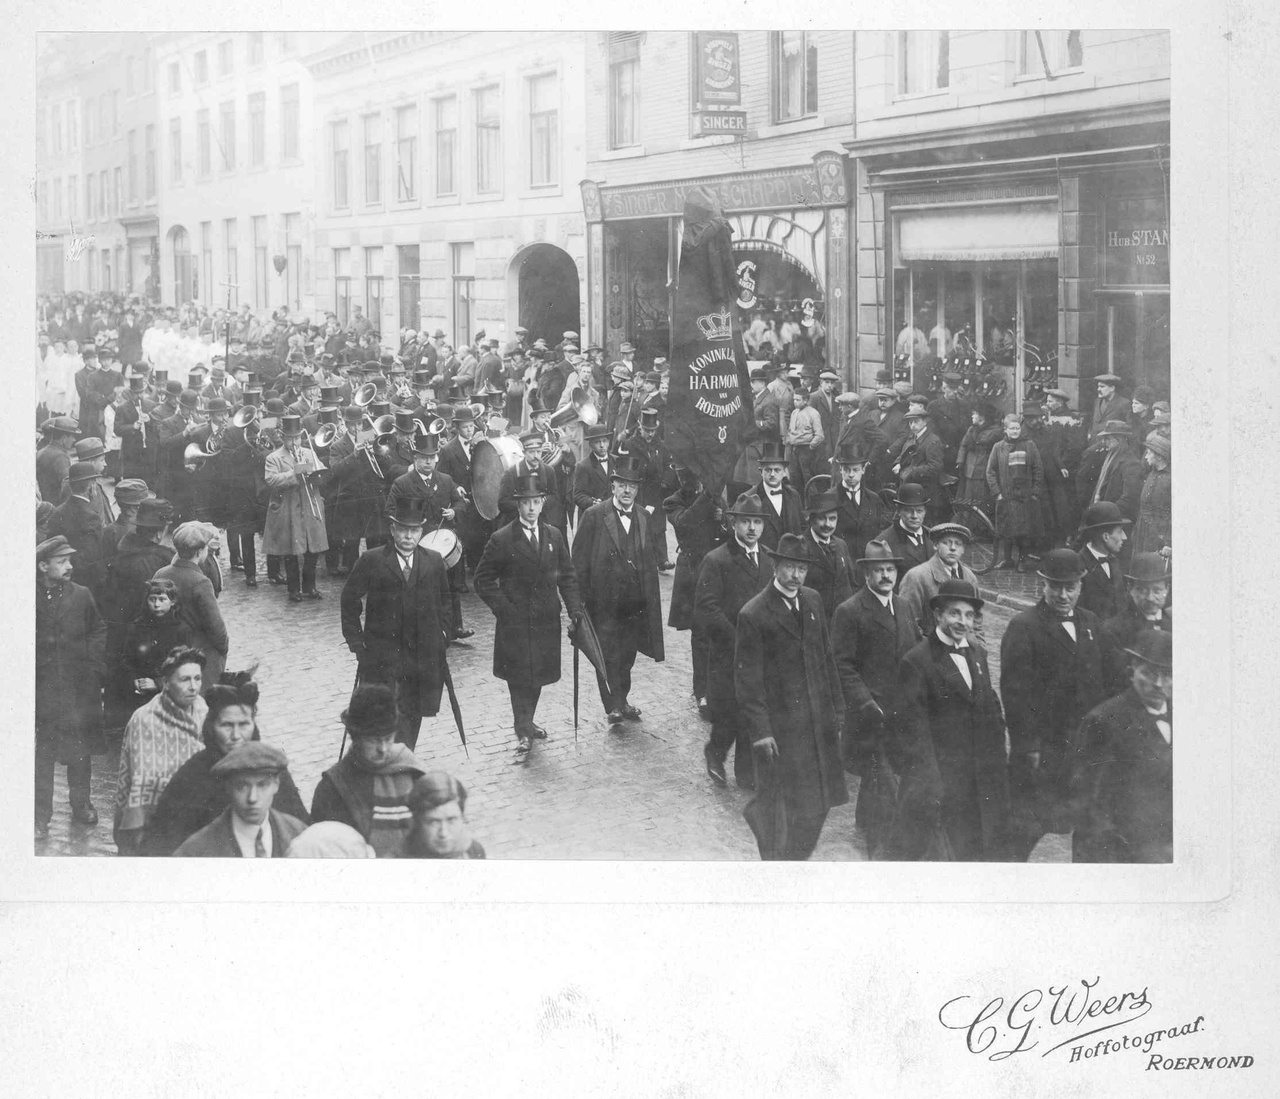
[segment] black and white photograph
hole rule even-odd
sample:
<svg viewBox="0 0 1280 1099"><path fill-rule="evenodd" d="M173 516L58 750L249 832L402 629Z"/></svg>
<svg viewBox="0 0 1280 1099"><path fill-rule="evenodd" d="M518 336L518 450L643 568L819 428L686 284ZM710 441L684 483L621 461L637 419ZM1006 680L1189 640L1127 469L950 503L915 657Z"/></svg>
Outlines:
<svg viewBox="0 0 1280 1099"><path fill-rule="evenodd" d="M40 855L1170 863L1176 858L1173 770L1170 31L1169 30L49 33L38 42L34 850Z"/></svg>

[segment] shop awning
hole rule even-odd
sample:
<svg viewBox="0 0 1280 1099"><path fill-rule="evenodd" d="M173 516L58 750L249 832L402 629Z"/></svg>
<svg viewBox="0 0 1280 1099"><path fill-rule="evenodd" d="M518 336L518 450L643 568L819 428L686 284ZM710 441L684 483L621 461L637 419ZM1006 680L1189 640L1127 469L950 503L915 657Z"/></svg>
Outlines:
<svg viewBox="0 0 1280 1099"><path fill-rule="evenodd" d="M905 211L895 214L896 236L896 259L905 262L936 261L987 261L1056 258L1059 244L1058 205L1054 202Z"/></svg>

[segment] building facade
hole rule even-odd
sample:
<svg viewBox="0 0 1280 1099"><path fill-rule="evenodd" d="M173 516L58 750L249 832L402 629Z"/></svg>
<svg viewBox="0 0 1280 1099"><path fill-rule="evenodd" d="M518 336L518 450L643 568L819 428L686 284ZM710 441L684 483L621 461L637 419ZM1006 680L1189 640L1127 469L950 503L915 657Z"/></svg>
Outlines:
<svg viewBox="0 0 1280 1099"><path fill-rule="evenodd" d="M1167 31L866 31L857 36L857 133L846 143L857 197L857 380L865 390L886 363L916 360L913 374L955 354L980 355L1008 382L1003 408L1019 409L1030 380L1059 385L1091 409L1094 374L1115 372L1131 387L1146 383L1167 398L1170 378L1169 297L1170 72Z"/></svg>
<svg viewBox="0 0 1280 1099"><path fill-rule="evenodd" d="M848 363L851 308L850 194L847 183L844 146L853 133L855 35L846 31L643 32L587 34L587 176L581 191L589 229L589 331L613 359L623 341L634 343L641 362L669 353L673 277L678 260L678 229L686 194L697 185L713 192L733 226L740 295L737 304L744 329L756 318L775 329L799 324L810 337L820 359L843 369Z"/></svg>
<svg viewBox="0 0 1280 1099"><path fill-rule="evenodd" d="M155 43L155 80L158 96L160 223L160 290L165 305L192 300L213 307L247 303L262 316L277 309L308 317L316 307L312 259L315 210L311 74L300 58L339 37L331 33L211 33L161 35Z"/></svg>
<svg viewBox="0 0 1280 1099"><path fill-rule="evenodd" d="M316 306L345 320L358 304L392 346L403 328L443 330L454 347L469 343L480 328L490 337L510 337L518 325L554 344L566 330L581 331L586 266L585 227L577 186L584 173L585 78L583 34L416 32L396 35L356 35L307 59L315 94Z"/></svg>

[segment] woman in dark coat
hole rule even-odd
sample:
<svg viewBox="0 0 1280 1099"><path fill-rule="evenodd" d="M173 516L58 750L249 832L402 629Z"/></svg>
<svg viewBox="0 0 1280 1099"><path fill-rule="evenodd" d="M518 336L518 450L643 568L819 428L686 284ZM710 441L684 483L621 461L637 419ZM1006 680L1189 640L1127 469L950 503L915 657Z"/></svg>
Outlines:
<svg viewBox="0 0 1280 1099"><path fill-rule="evenodd" d="M958 499L985 509L990 508L990 496L987 483L987 465L992 448L1002 435L1002 429L993 406L986 401L971 410L972 424L964 434L957 453L957 467L961 480Z"/></svg>
<svg viewBox="0 0 1280 1099"><path fill-rule="evenodd" d="M173 536L176 555L172 563L158 570L154 578L171 580L176 586L181 617L192 634L193 645L204 653L206 658L203 683L206 690L218 682L224 669L229 646L229 637L217 601L213 584L201 567L209 556L209 544L218 534L211 525L197 522L187 522L178 527Z"/></svg>
<svg viewBox="0 0 1280 1099"><path fill-rule="evenodd" d="M1034 442L1022 436L1022 421L1016 414L1009 414L1005 419L1005 437L993 446L986 472L988 489L995 502L996 552L996 568L1013 568L1016 563L1015 551L1021 556L1043 537L1040 504L1044 490L1044 473L1039 451Z"/></svg>
<svg viewBox="0 0 1280 1099"><path fill-rule="evenodd" d="M206 695L208 711L203 724L202 738L206 746L179 768L165 788L144 830L140 854L148 856L170 856L188 838L214 821L228 806L225 781L211 775L211 767L243 740L261 740L256 718L259 688L251 679L251 672L242 672L223 677L231 681L211 687ZM287 771L282 771L272 808L306 823L310 821L295 784Z"/></svg>
<svg viewBox="0 0 1280 1099"><path fill-rule="evenodd" d="M180 616L178 591L173 582L165 579L152 579L146 583L144 608L129 625L121 650L120 664L114 671L120 681L120 697L128 700L128 714L160 692L161 667L167 656L175 648L192 646L192 634Z"/></svg>

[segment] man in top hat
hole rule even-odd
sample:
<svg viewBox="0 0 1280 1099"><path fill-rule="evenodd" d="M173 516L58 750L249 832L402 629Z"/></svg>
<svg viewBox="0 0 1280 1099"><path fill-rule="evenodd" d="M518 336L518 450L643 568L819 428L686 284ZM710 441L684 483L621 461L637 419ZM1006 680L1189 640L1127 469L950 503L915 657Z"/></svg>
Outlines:
<svg viewBox="0 0 1280 1099"><path fill-rule="evenodd" d="M977 588L977 575L962 562L963 555L972 538L972 532L960 523L943 523L930 528L928 534L936 550L930 559L908 570L899 585L899 600L919 625L922 636L928 637L935 625L930 602L948 579L962 580Z"/></svg>
<svg viewBox="0 0 1280 1099"><path fill-rule="evenodd" d="M517 743L516 762L526 760L534 739L546 739L548 733L533 720L543 687L560 681L560 602L576 625L582 614L574 568L563 533L539 520L547 497L535 477L527 477L516 485L517 520L498 529L488 541L475 574L476 592L496 616L493 674L508 684Z"/></svg>
<svg viewBox="0 0 1280 1099"><path fill-rule="evenodd" d="M840 750L845 703L829 637L825 612L819 594L803 586L811 557L803 537L784 533L775 549L767 549L773 564L773 579L744 605L737 618L735 648L735 689L742 718L754 747L758 790L743 812L756 836L762 860L805 860L815 849L829 809L848 801Z"/></svg>
<svg viewBox="0 0 1280 1099"><path fill-rule="evenodd" d="M1124 572L1120 554L1128 539L1129 520L1124 518L1115 504L1103 500L1085 509L1079 533L1081 545L1079 557L1084 573L1079 604L1085 609L1091 611L1104 621L1122 610L1126 602Z"/></svg>
<svg viewBox="0 0 1280 1099"><path fill-rule="evenodd" d="M798 492L784 483L788 462L783 444L770 442L762 446L759 460L760 482L750 489L750 494L760 499L765 505L765 528L760 542L767 548L776 548L783 533L800 535L804 525L802 500Z"/></svg>
<svg viewBox="0 0 1280 1099"><path fill-rule="evenodd" d="M895 499L895 518L892 524L878 533L876 539L887 542L903 558L903 565L900 569L899 584L907 571L929 560L934 555L934 546L924 526L928 499L922 487L913 483L902 483Z"/></svg>
<svg viewBox="0 0 1280 1099"><path fill-rule="evenodd" d="M1104 674L1109 698L1122 691L1127 684L1126 672L1128 665L1123 651L1132 647L1139 633L1146 629L1172 633L1172 613L1167 605L1170 593L1171 573L1168 561L1157 553L1134 553L1124 571L1128 597L1123 609L1103 622L1101 633L1104 643Z"/></svg>
<svg viewBox="0 0 1280 1099"><path fill-rule="evenodd" d="M379 683L393 688L398 713L395 740L412 750L417 742L423 717L438 714L444 684L446 647L453 634L446 568L440 555L419 545L425 519L426 498L403 496L388 502L389 543L363 553L344 584L341 597L341 620L344 639L358 661L357 680L360 685Z"/></svg>
<svg viewBox="0 0 1280 1099"><path fill-rule="evenodd" d="M321 487L327 468L309 446L303 446L301 418L295 414L285 414L280 423L281 444L264 459L264 480L270 495L263 537L263 548L267 556L283 557L290 602L323 598L315 586L317 559L328 547ZM303 561L299 577L299 556Z"/></svg>
<svg viewBox="0 0 1280 1099"><path fill-rule="evenodd" d="M889 512L880 496L864 484L864 477L871 459L871 452L853 443L844 443L835 450L837 521L836 533L853 551L874 540L890 519ZM854 584L861 582L855 573Z"/></svg>
<svg viewBox="0 0 1280 1099"><path fill-rule="evenodd" d="M98 477L94 464L84 461L77 461L72 464L68 475L70 494L66 501L56 507L48 519L46 529L49 537L63 536L79 557L76 563L78 577L96 599L100 599L106 576L106 562L103 556L102 539L105 525L92 500L92 493Z"/></svg>
<svg viewBox="0 0 1280 1099"><path fill-rule="evenodd" d="M154 454L149 444L155 438L150 415L144 411L146 379L138 374L129 379L128 388L120 402L113 407L111 429L120 439L121 477L143 479L149 476L154 477Z"/></svg>
<svg viewBox="0 0 1280 1099"><path fill-rule="evenodd" d="M531 430L521 435L519 439L524 452L524 458L503 472L499 486L499 515L495 525L499 527L516 520L518 510L515 495L515 486L529 476L535 477L547 498L540 521L548 523L565 534L566 521L558 473L544 461L545 436L539 431Z"/></svg>
<svg viewBox="0 0 1280 1099"><path fill-rule="evenodd" d="M898 475L900 484L918 484L927 496L927 518L934 522L942 521L949 517L949 505L941 483L945 463L943 442L932 429L929 414L921 404L912 402L904 418L909 435L901 447L893 472Z"/></svg>
<svg viewBox="0 0 1280 1099"><path fill-rule="evenodd" d="M848 545L836 532L838 524L838 499L835 491L819 492L813 491L808 494L805 506L807 525L805 540L809 553L810 562L806 578L806 585L819 593L829 623L837 607L853 595L854 563Z"/></svg>
<svg viewBox="0 0 1280 1099"><path fill-rule="evenodd" d="M632 455L615 458L611 475L612 498L588 509L581 518L571 549L582 600L598 635L606 667L607 680L597 675L602 702L611 724L640 717L640 710L629 703L633 667L638 651L659 662L664 659L663 627L657 565L658 548L653 537L651 516L636 502L644 477L644 465Z"/></svg>
<svg viewBox="0 0 1280 1099"><path fill-rule="evenodd" d="M1071 830L1070 773L1080 719L1105 698L1099 618L1091 612L1078 606L1084 569L1077 554L1068 548L1046 552L1039 563L1040 599L1036 606L1013 617L1001 641L1001 692L1010 741L1009 777L1016 832L1010 852L1015 861L1025 861L1045 832L1065 833Z"/></svg>
<svg viewBox="0 0 1280 1099"><path fill-rule="evenodd" d="M986 650L976 639L975 620L983 605L976 586L967 580L947 579L930 600L935 626L902 659L899 676L896 747L902 761L900 857L912 859L947 858L929 850L931 826L940 825L956 861L1003 861L1010 856L1010 802L1005 750L1005 724L999 699L991 681Z"/></svg>
<svg viewBox="0 0 1280 1099"><path fill-rule="evenodd" d="M1077 475L1077 497L1085 505L1102 501L1114 502L1126 518L1136 519L1144 472L1142 463L1132 450L1132 430L1126 422L1119 420L1106 422L1096 433L1094 445L1086 452Z"/></svg>
<svg viewBox="0 0 1280 1099"><path fill-rule="evenodd" d="M405 497L418 497L424 500L424 523L428 531L443 529L455 531L458 518L469 509L470 505L463 490L437 469L439 454L437 436L417 430L413 443L414 461L411 469L392 483L389 498L390 505ZM460 595L465 585L465 568L460 556L458 562L449 569L453 630L453 637L461 641L474 635L474 631L463 626Z"/></svg>
<svg viewBox="0 0 1280 1099"><path fill-rule="evenodd" d="M1095 376L1097 396L1094 405L1089 434L1090 441L1095 440L1108 424L1115 421L1126 423L1131 412L1131 402L1118 395L1117 388L1121 380L1118 375L1106 373Z"/></svg>
<svg viewBox="0 0 1280 1099"><path fill-rule="evenodd" d="M71 417L57 416L46 420L41 428L44 443L37 452L36 461L37 486L42 499L56 505L62 502L69 494L69 476L76 438L79 432L78 422Z"/></svg>
<svg viewBox="0 0 1280 1099"><path fill-rule="evenodd" d="M765 524L765 504L756 497L743 493L725 513L732 525L732 535L725 543L708 551L696 577L693 624L706 637L707 653L706 701L712 725L710 738L704 747L707 773L719 786L727 783L724 767L730 748L735 748L734 770L737 783L742 788L755 789L755 770L751 742L739 709L735 686L734 660L737 620L742 608L772 580L772 569L764 557L760 540Z"/></svg>
<svg viewBox="0 0 1280 1099"><path fill-rule="evenodd" d="M1155 552L1168 559L1172 554L1172 524L1171 439L1152 431L1147 435L1143 448L1143 463L1146 473L1139 499L1137 520L1134 528L1132 548L1134 552Z"/></svg>
<svg viewBox="0 0 1280 1099"><path fill-rule="evenodd" d="M831 624L831 644L846 704L842 754L848 768L861 777L855 821L867 834L869 856L879 854L884 828L893 814L893 803L889 788L893 771L888 740L895 728L899 689L898 670L902 658L922 636L917 621L894 595L901 559L887 542L870 540L856 563L864 585L836 608Z"/></svg>
<svg viewBox="0 0 1280 1099"><path fill-rule="evenodd" d="M657 408L643 408L639 411L635 429L619 440L619 452L632 454L644 463L644 481L638 502L653 519L651 526L658 551L660 572L675 568L667 549L667 527L663 501L675 486L671 455L659 436L660 418Z"/></svg>
<svg viewBox="0 0 1280 1099"><path fill-rule="evenodd" d="M88 589L70 580L76 550L65 537L57 534L36 546L36 579L35 810L36 834L47 835L52 809L55 765L60 762L66 766L73 821L90 826L97 824L98 815L90 800L91 754L101 750L101 684L106 675L105 652L106 626Z"/></svg>
<svg viewBox="0 0 1280 1099"><path fill-rule="evenodd" d="M386 476L390 469L390 459L362 446L361 438L364 411L354 404L342 409L343 431L333 443L329 453L331 509L326 511L326 531L330 545L326 558L326 568L332 576L347 576L359 556L361 537L365 538L368 549L382 545L386 539L384 514L389 486Z"/></svg>
<svg viewBox="0 0 1280 1099"><path fill-rule="evenodd" d="M272 807L283 775L287 773L288 760L283 750L256 740L249 740L236 745L211 767L209 774L224 785L228 806L212 822L190 836L174 852L175 857L284 858L292 840L306 828L305 822Z"/></svg>
<svg viewBox="0 0 1280 1099"><path fill-rule="evenodd" d="M1081 724L1073 770L1072 794L1076 802L1072 850L1073 862L1169 863L1173 857L1172 707L1172 636L1167 631L1143 630L1123 652L1128 661L1129 688L1087 713Z"/></svg>
<svg viewBox="0 0 1280 1099"><path fill-rule="evenodd" d="M598 423L585 428L584 436L589 452L584 460L575 464L573 486L573 499L580 512L584 512L590 507L611 497L610 478L610 457L609 450L612 439L612 432L607 425Z"/></svg>

